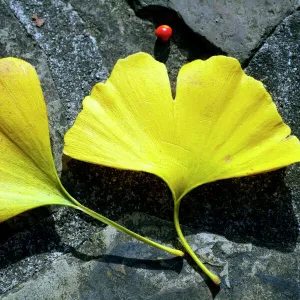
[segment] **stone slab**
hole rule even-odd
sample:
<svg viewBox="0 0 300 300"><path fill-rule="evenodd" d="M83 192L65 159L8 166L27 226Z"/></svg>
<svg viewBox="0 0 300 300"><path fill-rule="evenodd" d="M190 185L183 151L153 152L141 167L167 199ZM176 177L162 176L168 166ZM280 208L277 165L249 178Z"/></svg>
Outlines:
<svg viewBox="0 0 300 300"><path fill-rule="evenodd" d="M195 32L202 36L231 56L238 58L241 62L245 62L254 52L273 29L277 25L288 15L294 11L299 5L298 0L262 0L242 0L238 1L234 0L201 0L170 0L166 1L160 0L130 0L137 13L142 13L142 11L153 9L158 6L171 9L178 13L189 27Z"/></svg>

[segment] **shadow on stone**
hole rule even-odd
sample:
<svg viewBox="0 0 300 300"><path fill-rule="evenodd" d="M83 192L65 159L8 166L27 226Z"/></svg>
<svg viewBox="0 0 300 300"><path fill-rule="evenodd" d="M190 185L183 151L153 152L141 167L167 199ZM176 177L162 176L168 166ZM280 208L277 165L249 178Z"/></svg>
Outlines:
<svg viewBox="0 0 300 300"><path fill-rule="evenodd" d="M175 257L168 259L159 259L159 260L131 258L126 257L122 256L108 254L95 256L88 255L81 253L77 251L73 251L72 254L75 257L81 260L86 261L96 260L99 262L110 264L118 264L133 268L138 268L136 269L142 268L152 270L171 270L179 274L181 272L183 265L183 259L180 257Z"/></svg>
<svg viewBox="0 0 300 300"><path fill-rule="evenodd" d="M68 250L60 242L60 238L57 234L54 226L54 222L50 215L51 214L47 207L42 207L24 213L13 218L5 222L0 224L0 269L4 269L4 268L28 257L38 254L54 251L60 251L64 252Z"/></svg>
<svg viewBox="0 0 300 300"><path fill-rule="evenodd" d="M164 182L154 175L141 172L137 172L121 170L89 164L74 160L68 162L68 170L63 172L62 181L64 185L73 197L91 209L96 211L113 220L119 220L123 215L135 212L139 212L171 220L173 213L171 193ZM80 214L87 221L99 223L98 221L91 219L88 215Z"/></svg>
<svg viewBox="0 0 300 300"><path fill-rule="evenodd" d="M258 274L260 275L256 275L265 285L269 285L270 286L279 294L285 295L287 298L292 299L299 299L300 297L300 293L299 284L296 280L294 281L285 278L280 276L266 275Z"/></svg>
<svg viewBox="0 0 300 300"><path fill-rule="evenodd" d="M251 243L255 245L286 252L292 251L295 247L298 234L297 227L297 222L292 206L290 192L284 182L284 169L268 173L249 177L226 180L212 183L196 188L182 200L180 215L181 224L189 226L197 232L209 232L222 235L230 240L241 243ZM90 208L116 221L126 213L139 212L149 214L172 222L173 210L173 202L170 191L165 183L157 177L148 173L127 171L104 167L94 166L85 163L72 160L69 164L69 169L63 176L64 183L74 197ZM95 222L88 217L83 216L88 222ZM134 228L130 228L138 232L140 228Z"/></svg>
<svg viewBox="0 0 300 300"><path fill-rule="evenodd" d="M297 221L293 209L291 201L291 195L289 190L284 183L284 176L285 170L280 170L256 176L221 181L205 185L194 190L183 199L181 210L181 222L194 228L216 233L220 234L235 242L250 242L258 246L274 249L285 252L292 251L296 244L298 234L297 227Z"/></svg>
<svg viewBox="0 0 300 300"><path fill-rule="evenodd" d="M173 31L172 39L181 51L185 52L185 57L186 55L188 62L199 58L204 59L208 58L214 55L218 55L225 54L222 50L214 45L210 42L204 37L196 33L189 27L186 24L183 20L174 10L154 5L150 5L144 8L135 9L136 15L142 19L146 19L150 21L157 27L160 25L168 25L172 27ZM157 47L155 47L154 52L157 57ZM128 1L132 8L133 6L131 2L132 1Z"/></svg>
<svg viewBox="0 0 300 300"><path fill-rule="evenodd" d="M215 298L223 287L223 282L221 282L221 285L216 285L203 271L199 268L191 257L187 254L186 254L184 258L185 258L187 262L190 266L192 268L198 273L199 273L201 277L202 277L206 285L210 291L213 300ZM209 268L211 269L213 268ZM210 270L212 271L214 270Z"/></svg>
<svg viewBox="0 0 300 300"><path fill-rule="evenodd" d="M170 50L170 42L168 41L169 42L162 41L162 40L158 38L155 43L154 50L154 55L155 59L163 63L165 63L167 60L169 56Z"/></svg>

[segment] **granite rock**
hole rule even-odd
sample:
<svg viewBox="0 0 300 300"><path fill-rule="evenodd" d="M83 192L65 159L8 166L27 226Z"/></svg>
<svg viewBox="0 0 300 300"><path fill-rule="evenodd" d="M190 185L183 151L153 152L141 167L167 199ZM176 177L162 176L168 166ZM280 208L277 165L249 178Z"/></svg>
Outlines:
<svg viewBox="0 0 300 300"><path fill-rule="evenodd" d="M93 235L86 241L73 253L59 258L49 267L8 294L3 296L2 300L18 300L25 299L36 300L41 299L54 300L59 299L63 300L68 299L78 300L85 299L109 299L113 300L122 299L164 299L168 300L175 299L211 299L215 291L209 288L196 268L190 261L172 257L146 245L139 243L107 226L103 231ZM281 263L291 265L291 271L296 272L297 255L289 256L262 249L249 244L237 244L217 235L205 233L194 234L190 231L184 228L193 247L202 257L211 264L211 268L220 272L224 280L224 285L218 295L218 299L273 299L297 299L299 293L295 279L287 277L285 272L287 268L281 267ZM175 237L172 223L141 214L131 214L123 218L122 223L130 227L134 223L144 235L155 234L157 240L166 244ZM251 256L256 256L254 264ZM265 262L272 260L272 265Z"/></svg>
<svg viewBox="0 0 300 300"><path fill-rule="evenodd" d="M300 90L298 84L300 80L299 72L300 68L299 50L300 48L300 12L298 11L284 20L276 29L272 35L265 42L253 58L246 69L248 74L257 78L262 81L272 96L283 118L291 127L295 135L300 136L300 114L299 116L300 104L298 100L300 97Z"/></svg>
<svg viewBox="0 0 300 300"><path fill-rule="evenodd" d="M296 9L299 5L298 0L263 0L265 1L257 0L252 1L244 0L239 1L233 0L228 1L206 0L202 1L188 0L170 0L166 1L160 0L128 0L138 14L143 14L148 11L161 7L174 10L195 33L205 37L206 39L229 55L237 58L242 62L250 58L256 49L260 46L264 39L281 20Z"/></svg>

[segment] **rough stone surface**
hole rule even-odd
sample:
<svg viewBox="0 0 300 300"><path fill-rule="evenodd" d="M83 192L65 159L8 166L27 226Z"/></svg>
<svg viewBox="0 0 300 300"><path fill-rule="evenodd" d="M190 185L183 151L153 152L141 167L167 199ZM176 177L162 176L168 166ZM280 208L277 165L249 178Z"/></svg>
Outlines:
<svg viewBox="0 0 300 300"><path fill-rule="evenodd" d="M294 133L298 136L300 135L300 116L298 113L300 109L300 91L298 83L300 82L300 74L299 76L300 66L299 52L300 46L300 12L296 12L285 20L266 41L253 58L246 69L249 74L261 80L272 95L284 120L289 123Z"/></svg>
<svg viewBox="0 0 300 300"><path fill-rule="evenodd" d="M189 261L171 257L158 250L137 242L109 227L100 232L95 234L73 253L60 258L38 275L21 285L12 292L2 298L6 300L23 300L25 295L30 300L47 299L51 300L60 299L112 299L180 299L211 299L214 291L210 290L199 273ZM212 269L217 270L223 275L224 285L218 295L218 299L295 299L299 296L296 281L286 275L284 270L278 270L278 264L290 264L293 273L298 260L296 254L289 256L272 251L267 251L249 244L237 244L215 234L200 233L187 236L196 252L206 258L210 263ZM125 217L122 222L127 226L132 226L133 221L139 228L141 233L145 235L155 235L157 240L166 243L170 238L174 240L174 232L172 224L146 215L136 214ZM256 257L255 263L250 262L252 255ZM272 264L265 263L272 260ZM187 230L187 234L192 233Z"/></svg>
<svg viewBox="0 0 300 300"><path fill-rule="evenodd" d="M81 102L83 98L90 90L90 86L98 81L105 80L108 74L101 57L97 43L95 39L84 22L70 4L59 0L48 1L30 0L24 1L12 0L8 0L9 7L18 19L23 25L27 32L43 50L47 56L48 62L58 93L61 98L67 112L66 119L72 124L77 114L81 108ZM46 20L44 24L40 29L31 18L35 14Z"/></svg>
<svg viewBox="0 0 300 300"><path fill-rule="evenodd" d="M239 299L299 299L299 275L300 167L296 166L262 175L213 183L198 188L186 196L182 204L181 220L191 245L213 271L221 275L223 281L220 292L204 281L205 277L187 257L183 259L173 258L158 250L139 243L109 227L105 227L85 216L68 209L48 208L37 209L0 224L0 299L113 299L152 299ZM114 1L68 1L0 0L0 57L11 55L25 58L35 65L41 78L48 108L54 152L59 163L64 131L73 121L79 109L82 98L88 93L95 82L105 80L117 59L140 50L148 52L167 64L173 87L179 67L187 61L222 53L217 47L194 32L171 10L163 10L159 7L139 11L137 17L126 0ZM84 204L144 235L165 244L179 247L172 223L172 198L166 184L150 174L116 170L74 161L65 161L62 179L69 192ZM283 117L295 134L300 134L299 105L299 33L300 13L296 12L285 20L265 42L250 62L246 72L263 81L271 93ZM173 22L174 37L167 45L156 41L153 32L158 23ZM38 29L30 16L36 13L47 22Z"/></svg>
<svg viewBox="0 0 300 300"><path fill-rule="evenodd" d="M239 1L233 0L226 1L208 0L201 1L189 0L131 0L129 1L138 13L144 13L144 11L156 9L158 6L171 9L177 12L183 19L188 26L195 32L205 37L212 43L231 56L236 57L242 62L248 59L256 48L261 44L263 40L282 19L297 8L299 4L297 0L251 0L253 1L243 0Z"/></svg>

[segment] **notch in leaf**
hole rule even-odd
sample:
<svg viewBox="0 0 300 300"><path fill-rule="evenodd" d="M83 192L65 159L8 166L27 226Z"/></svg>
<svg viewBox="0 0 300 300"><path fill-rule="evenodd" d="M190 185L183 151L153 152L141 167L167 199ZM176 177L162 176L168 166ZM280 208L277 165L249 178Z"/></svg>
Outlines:
<svg viewBox="0 0 300 300"><path fill-rule="evenodd" d="M260 82L246 75L236 59L222 56L213 57L205 61L197 60L183 66L178 75L177 83L176 98L172 98L170 85L165 65L153 59L149 54L138 53L117 62L110 77L105 84L101 83L96 84L90 95L83 100L83 109L77 118L74 125L65 136L65 153L74 158L88 162L118 168L149 172L161 177L168 185L172 192L174 203L174 221L177 232L184 247L200 267L217 285L221 280L206 268L191 249L183 235L179 222L179 209L182 198L190 191L200 185L222 179L256 174L280 168L296 162L300 161L300 142L295 136L290 136L290 129L282 120L270 96Z"/></svg>
<svg viewBox="0 0 300 300"><path fill-rule="evenodd" d="M82 211L98 220L130 235L137 239L177 256L183 256L182 251L167 247L145 238L129 230L82 205L69 195L60 182L55 167L51 151L46 107L37 74L32 66L24 61L14 58L0 59L0 176L0 223L27 210L46 205L60 205L72 207Z"/></svg>

